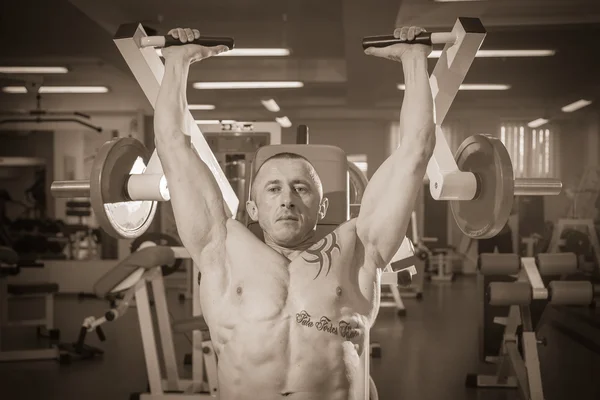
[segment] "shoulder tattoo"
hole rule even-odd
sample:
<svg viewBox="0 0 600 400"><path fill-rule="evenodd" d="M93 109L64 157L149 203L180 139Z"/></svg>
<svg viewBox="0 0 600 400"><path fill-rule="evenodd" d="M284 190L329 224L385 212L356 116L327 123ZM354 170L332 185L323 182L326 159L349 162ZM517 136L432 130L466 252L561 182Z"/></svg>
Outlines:
<svg viewBox="0 0 600 400"><path fill-rule="evenodd" d="M327 269L326 276L327 276L331 268L333 256L333 250L337 249L339 254L341 250L338 240L337 234L335 231L325 237L310 248L305 251L306 255L313 256L309 258L303 257L304 260L309 263L319 263L319 269L317 274L313 280L317 278L325 266Z"/></svg>

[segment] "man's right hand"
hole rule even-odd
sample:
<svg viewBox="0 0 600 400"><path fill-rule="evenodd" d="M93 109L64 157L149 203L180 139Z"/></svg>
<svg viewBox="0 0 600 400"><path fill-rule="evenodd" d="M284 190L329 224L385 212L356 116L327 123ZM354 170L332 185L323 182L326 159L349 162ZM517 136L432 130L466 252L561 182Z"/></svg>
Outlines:
<svg viewBox="0 0 600 400"><path fill-rule="evenodd" d="M432 47L428 45L418 44L409 44L399 43L382 48L370 47L365 50L365 54L388 59L399 62L403 62L408 57L426 57L431 53ZM417 36L426 30L424 28L411 26L412 27L404 27L395 29L394 33L394 37L404 40L412 41Z"/></svg>
<svg viewBox="0 0 600 400"><path fill-rule="evenodd" d="M207 47L190 43L186 45L170 46L162 49L162 54L165 59L180 59L187 62L193 63L219 54L230 49L226 46L222 45L210 47ZM196 29L184 28L174 28L167 33L176 39L179 39L183 43L187 43L199 38L201 33Z"/></svg>

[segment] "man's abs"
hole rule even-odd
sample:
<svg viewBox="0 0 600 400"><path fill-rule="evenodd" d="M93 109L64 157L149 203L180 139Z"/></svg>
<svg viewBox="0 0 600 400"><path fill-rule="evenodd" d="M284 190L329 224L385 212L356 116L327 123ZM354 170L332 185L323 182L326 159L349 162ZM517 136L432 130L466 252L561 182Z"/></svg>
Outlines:
<svg viewBox="0 0 600 400"><path fill-rule="evenodd" d="M337 333L333 323L326 327L317 321L312 323L303 316L287 316L283 312L276 320L258 322L246 321L240 315L240 322L225 332L218 328L214 331L222 333L213 339L218 357L220 395L221 399L279 399L283 398L307 400L312 399L348 399L351 382L347 374L360 366L347 364L359 356L353 346L344 346L345 339ZM355 356L344 354L349 347Z"/></svg>

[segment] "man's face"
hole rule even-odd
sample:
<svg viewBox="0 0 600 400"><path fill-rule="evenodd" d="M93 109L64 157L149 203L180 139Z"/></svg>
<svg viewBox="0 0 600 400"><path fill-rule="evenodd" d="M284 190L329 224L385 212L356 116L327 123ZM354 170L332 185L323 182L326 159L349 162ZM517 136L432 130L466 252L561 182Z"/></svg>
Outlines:
<svg viewBox="0 0 600 400"><path fill-rule="evenodd" d="M247 207L248 214L254 221L258 221L265 235L265 239L270 239L277 245L290 248L300 244L309 237L314 230L318 220L325 216L327 205L326 198L323 202L318 187L311 175L311 165L304 160L292 159L276 159L267 161L261 168L253 184L254 201L249 201Z"/></svg>

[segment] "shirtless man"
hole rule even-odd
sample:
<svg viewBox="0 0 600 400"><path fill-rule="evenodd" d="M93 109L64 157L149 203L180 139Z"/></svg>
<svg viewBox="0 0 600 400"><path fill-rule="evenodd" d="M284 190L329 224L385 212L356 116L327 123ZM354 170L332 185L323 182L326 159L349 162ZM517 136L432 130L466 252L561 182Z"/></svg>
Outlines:
<svg viewBox="0 0 600 400"><path fill-rule="evenodd" d="M359 358L368 347L364 336L373 323L379 307L379 275L400 247L435 144L432 97L427 72L427 56L431 50L428 46L399 44L383 49L367 49L366 54L402 62L406 87L400 120L403 137L401 144L373 175L364 194L359 216L343 224L325 238L315 237L315 226L324 216L328 207L319 179L309 162L298 157L273 159L263 164L253 184L253 195L246 205L249 216L260 223L266 243L262 242L241 223L229 215L218 186L210 170L189 146L185 133L186 91L189 65L224 51L224 47L208 48L192 44L164 48L165 72L155 108L155 139L158 153L168 180L175 219L182 242L201 271L201 304L218 358L218 376L221 400L261 399L330 400L363 399L365 377ZM168 33L185 43L200 35L197 30L174 29ZM422 30L413 26L396 30L395 35L411 39Z"/></svg>

